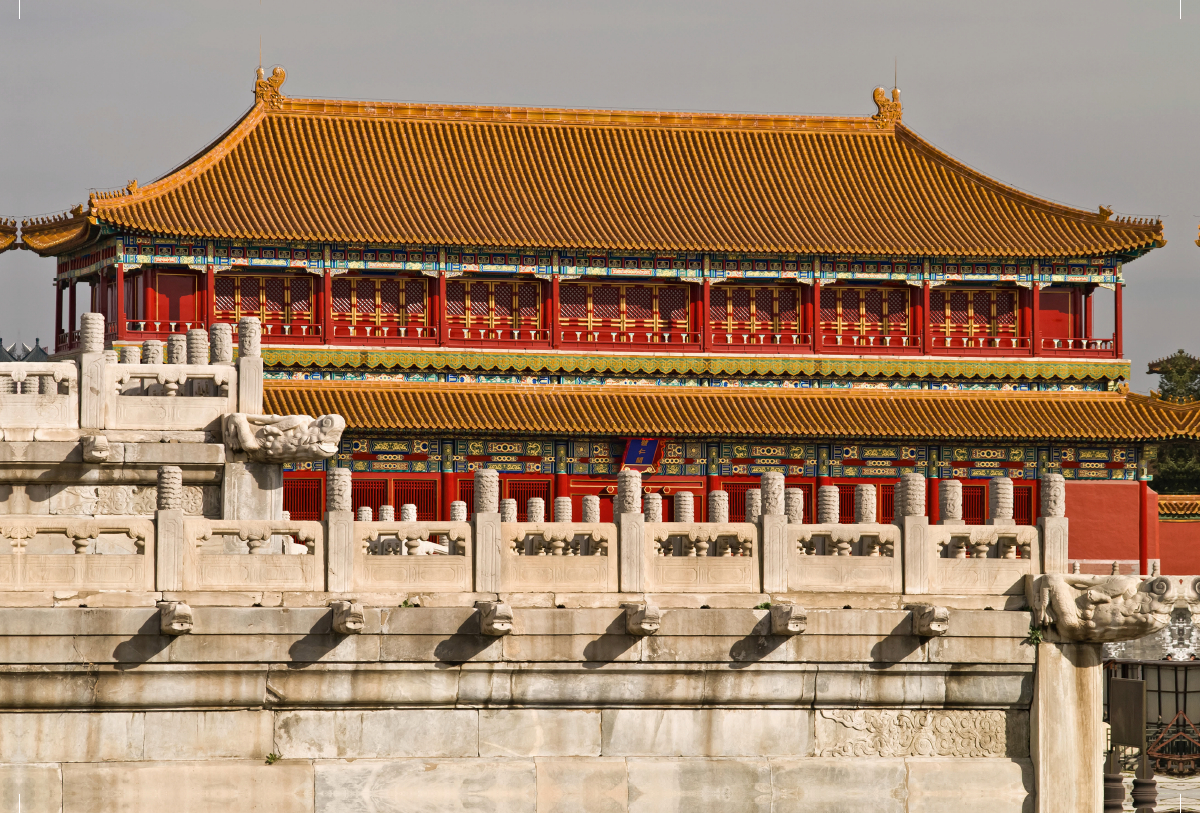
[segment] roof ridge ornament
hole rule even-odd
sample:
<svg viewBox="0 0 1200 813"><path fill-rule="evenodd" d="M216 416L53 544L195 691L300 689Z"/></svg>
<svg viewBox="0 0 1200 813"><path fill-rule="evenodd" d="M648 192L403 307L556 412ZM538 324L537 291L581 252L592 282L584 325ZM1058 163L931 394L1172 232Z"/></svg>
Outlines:
<svg viewBox="0 0 1200 813"><path fill-rule="evenodd" d="M900 100L900 89L893 87L891 100L888 99L886 90L882 87L877 87L873 93L873 100L879 110L871 118L879 129L901 123L902 119L902 106Z"/></svg>
<svg viewBox="0 0 1200 813"><path fill-rule="evenodd" d="M286 78L286 72L283 67L278 65L273 68L269 78L264 78L264 72L261 66L256 69L256 78L254 89L256 104L265 102L270 109L281 109L284 97L280 89Z"/></svg>

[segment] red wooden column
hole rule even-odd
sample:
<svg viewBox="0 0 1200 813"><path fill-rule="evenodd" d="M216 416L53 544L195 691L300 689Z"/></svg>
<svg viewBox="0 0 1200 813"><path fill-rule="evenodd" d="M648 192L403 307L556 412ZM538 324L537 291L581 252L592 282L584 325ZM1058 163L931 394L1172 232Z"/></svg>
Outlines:
<svg viewBox="0 0 1200 813"><path fill-rule="evenodd" d="M1123 304L1122 300L1123 286L1119 279L1115 287L1114 305L1115 309L1114 316L1114 333L1115 355L1118 358L1123 358Z"/></svg>
<svg viewBox="0 0 1200 813"><path fill-rule="evenodd" d="M446 313L446 300L447 282L444 272L439 274L438 279L438 285L436 319L437 342L438 346L445 346L447 342Z"/></svg>
<svg viewBox="0 0 1200 813"><path fill-rule="evenodd" d="M59 342L63 332L62 327L63 295L63 287L60 281L56 280L55 328L54 343L53 345L56 351L61 349Z"/></svg>
<svg viewBox="0 0 1200 813"><path fill-rule="evenodd" d="M812 352L819 355L822 346L820 320L820 312L821 284L819 278L814 277L811 293L810 314L810 320L812 343Z"/></svg>
<svg viewBox="0 0 1200 813"><path fill-rule="evenodd" d="M922 296L921 322L922 336L922 354L931 354L932 346L931 294L931 286L930 281L926 280L923 285Z"/></svg>
<svg viewBox="0 0 1200 813"><path fill-rule="evenodd" d="M322 279L322 286L321 329L324 343L329 344L333 342L332 295L332 276L327 269Z"/></svg>
<svg viewBox="0 0 1200 813"><path fill-rule="evenodd" d="M206 326L210 328L214 322L215 314L216 310L215 305L215 271L212 265L206 266L206 287L205 318Z"/></svg>
<svg viewBox="0 0 1200 813"><path fill-rule="evenodd" d="M1089 285L1083 291L1083 339L1091 339L1093 330L1093 297L1092 299L1093 286Z"/></svg>
<svg viewBox="0 0 1200 813"><path fill-rule="evenodd" d="M711 280L706 277L702 283L702 291L701 304L698 321L698 327L700 335L700 352L708 352L710 348L711 314L710 306L711 298Z"/></svg>
<svg viewBox="0 0 1200 813"><path fill-rule="evenodd" d="M70 280L69 297L69 324L67 328L68 338L70 342L70 333L74 332L78 323L77 310L77 280L73 278Z"/></svg>
<svg viewBox="0 0 1200 813"><path fill-rule="evenodd" d="M120 339L125 337L127 324L126 319L124 263L117 263L115 273L116 297L116 313L113 317L116 321L115 338Z"/></svg>
<svg viewBox="0 0 1200 813"><path fill-rule="evenodd" d="M548 310L550 323L549 327L551 348L559 348L561 341L560 298L560 279L556 273L551 280L550 306Z"/></svg>
<svg viewBox="0 0 1200 813"><path fill-rule="evenodd" d="M1038 283L1034 282L1030 291L1031 315L1031 328L1030 332L1031 350L1032 355L1037 356L1041 354L1040 309L1040 288Z"/></svg>

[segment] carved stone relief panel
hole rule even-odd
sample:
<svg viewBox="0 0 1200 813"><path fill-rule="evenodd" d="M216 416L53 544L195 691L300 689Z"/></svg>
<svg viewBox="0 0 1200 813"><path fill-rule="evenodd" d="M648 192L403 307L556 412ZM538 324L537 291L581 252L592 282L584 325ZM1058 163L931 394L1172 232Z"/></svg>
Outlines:
<svg viewBox="0 0 1200 813"><path fill-rule="evenodd" d="M1028 755L1028 721L1026 713L1000 710L971 710L827 709L819 711L815 721L816 755L823 757L937 757L982 758L1022 757Z"/></svg>
<svg viewBox="0 0 1200 813"><path fill-rule="evenodd" d="M157 486L110 485L96 486L69 486L61 485L54 487L50 497L50 513L54 515L92 515L99 516L124 515L153 516L157 507ZM216 486L183 486L183 510L185 515L219 518L221 509L220 487Z"/></svg>

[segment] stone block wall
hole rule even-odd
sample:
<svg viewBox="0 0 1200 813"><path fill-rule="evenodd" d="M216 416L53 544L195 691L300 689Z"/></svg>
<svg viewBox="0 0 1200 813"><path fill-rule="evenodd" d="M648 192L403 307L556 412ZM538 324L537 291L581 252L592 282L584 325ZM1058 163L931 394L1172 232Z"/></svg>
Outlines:
<svg viewBox="0 0 1200 813"><path fill-rule="evenodd" d="M346 813L389 811L765 811L961 811L972 800L986 799L991 813L1034 809L1030 734L1036 648L1025 643L1029 613L955 610L948 635L929 639L913 635L911 612L899 608L809 610L804 634L772 636L768 609L667 607L656 635L630 636L621 608L514 607L511 634L481 635L478 611L470 607L366 608L362 633L338 635L326 607L196 607L190 634L162 636L155 608L0 608L0 809L39 811L259 811Z"/></svg>

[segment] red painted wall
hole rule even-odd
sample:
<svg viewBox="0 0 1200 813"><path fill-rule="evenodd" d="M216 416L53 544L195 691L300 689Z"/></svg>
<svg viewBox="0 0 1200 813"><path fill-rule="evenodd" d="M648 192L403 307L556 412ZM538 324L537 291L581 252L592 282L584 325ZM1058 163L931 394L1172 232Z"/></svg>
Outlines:
<svg viewBox="0 0 1200 813"><path fill-rule="evenodd" d="M1066 482L1066 515L1069 520L1069 558L1091 560L1137 560L1139 556L1139 482Z"/></svg>
<svg viewBox="0 0 1200 813"><path fill-rule="evenodd" d="M1200 521L1177 521L1165 522L1158 522L1159 546L1161 558L1161 573L1168 575L1187 575L1200 573Z"/></svg>

